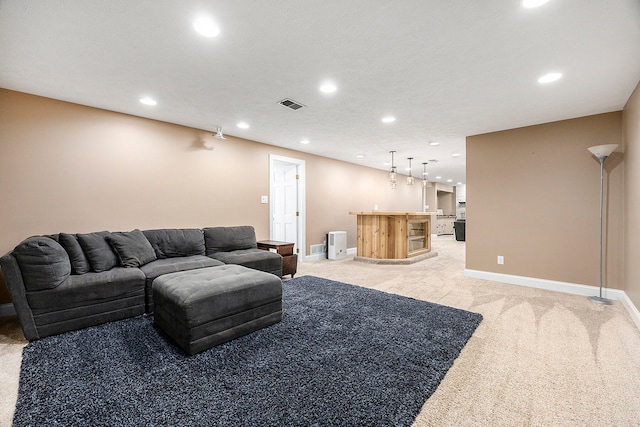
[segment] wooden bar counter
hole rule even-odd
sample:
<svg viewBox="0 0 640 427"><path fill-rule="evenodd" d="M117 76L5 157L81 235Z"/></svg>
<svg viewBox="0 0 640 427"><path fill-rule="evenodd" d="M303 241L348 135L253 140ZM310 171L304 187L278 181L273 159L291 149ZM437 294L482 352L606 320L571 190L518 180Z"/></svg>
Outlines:
<svg viewBox="0 0 640 427"><path fill-rule="evenodd" d="M406 259L431 252L431 215L436 215L436 212L405 212L371 211L369 212L349 212L349 215L357 215L357 256L374 259Z"/></svg>

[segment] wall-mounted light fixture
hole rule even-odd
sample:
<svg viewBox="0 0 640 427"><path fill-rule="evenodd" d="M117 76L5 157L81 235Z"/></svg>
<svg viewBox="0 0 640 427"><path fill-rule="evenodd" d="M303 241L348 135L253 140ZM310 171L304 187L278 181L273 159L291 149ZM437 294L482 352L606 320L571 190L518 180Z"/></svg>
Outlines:
<svg viewBox="0 0 640 427"><path fill-rule="evenodd" d="M223 134L221 125L216 127L216 132L213 136L219 139L226 139Z"/></svg>

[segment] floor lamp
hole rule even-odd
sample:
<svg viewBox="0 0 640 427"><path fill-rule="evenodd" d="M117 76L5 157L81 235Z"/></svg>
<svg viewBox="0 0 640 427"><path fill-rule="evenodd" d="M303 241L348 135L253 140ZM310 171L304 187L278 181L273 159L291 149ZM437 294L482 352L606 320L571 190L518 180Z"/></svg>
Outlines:
<svg viewBox="0 0 640 427"><path fill-rule="evenodd" d="M603 165L606 158L619 146L616 144L608 144L606 145L601 145L589 147L588 150L600 161L600 246L599 244L600 252L600 267L599 265L600 279L599 296L590 296L588 299L595 303L608 305L611 304L611 300L602 297L603 279Z"/></svg>

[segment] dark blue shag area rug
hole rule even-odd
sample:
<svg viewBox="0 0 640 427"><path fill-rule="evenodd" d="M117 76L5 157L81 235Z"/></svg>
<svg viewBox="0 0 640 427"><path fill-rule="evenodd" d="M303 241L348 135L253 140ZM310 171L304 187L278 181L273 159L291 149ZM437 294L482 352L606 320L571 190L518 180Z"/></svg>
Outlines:
<svg viewBox="0 0 640 427"><path fill-rule="evenodd" d="M153 316L142 316L76 331L31 342L24 348L17 405L14 417L14 426L146 426L169 425L194 426L410 426L426 400L431 396L482 319L480 314L310 276L304 276L284 282L284 317L282 322L191 357L170 342L153 324Z"/></svg>

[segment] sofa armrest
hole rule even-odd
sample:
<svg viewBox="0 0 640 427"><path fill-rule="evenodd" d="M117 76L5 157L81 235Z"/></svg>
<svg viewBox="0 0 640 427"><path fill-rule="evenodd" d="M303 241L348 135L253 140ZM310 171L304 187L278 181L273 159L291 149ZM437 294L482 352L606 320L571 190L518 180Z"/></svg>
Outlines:
<svg viewBox="0 0 640 427"><path fill-rule="evenodd" d="M27 300L26 291L19 265L16 259L11 252L0 258L0 266L11 297L14 308L17 313L25 338L30 341L40 338L39 337L32 312Z"/></svg>

